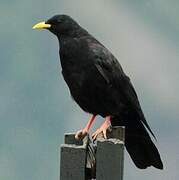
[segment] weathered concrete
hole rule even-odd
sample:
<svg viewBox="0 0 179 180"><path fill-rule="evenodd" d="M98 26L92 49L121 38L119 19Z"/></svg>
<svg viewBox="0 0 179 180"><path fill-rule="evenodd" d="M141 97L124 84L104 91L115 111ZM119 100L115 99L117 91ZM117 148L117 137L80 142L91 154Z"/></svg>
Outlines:
<svg viewBox="0 0 179 180"><path fill-rule="evenodd" d="M123 180L124 150L124 138L125 131L124 127L113 127L111 130L107 132L107 139L103 138L101 133L97 138L97 146L94 146L94 144L89 145L90 141L88 135L82 140L77 141L74 134L66 134L64 140L65 144L61 145L61 155L60 176L60 180L90 180L89 176L90 177L96 177L96 180Z"/></svg>
<svg viewBox="0 0 179 180"><path fill-rule="evenodd" d="M61 154L60 173L60 180L85 180L85 173L86 163L87 149L88 137L85 137L83 141L78 141L73 137L76 135L72 134L66 134L65 137L65 144L61 145Z"/></svg>
<svg viewBox="0 0 179 180"><path fill-rule="evenodd" d="M101 136L97 138L97 143L96 162L96 179L99 180L121 180L123 179L124 159L124 138L125 131L124 127L114 127L111 131L107 133L107 137L110 139L105 139L102 137Z"/></svg>

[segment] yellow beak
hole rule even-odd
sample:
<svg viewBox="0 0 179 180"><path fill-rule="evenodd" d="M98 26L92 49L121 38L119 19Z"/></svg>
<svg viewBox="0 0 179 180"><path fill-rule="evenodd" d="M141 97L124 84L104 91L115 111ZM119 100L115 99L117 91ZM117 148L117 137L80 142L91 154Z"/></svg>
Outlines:
<svg viewBox="0 0 179 180"><path fill-rule="evenodd" d="M51 24L46 24L45 22L41 22L36 24L31 28L34 29L47 29L51 27Z"/></svg>

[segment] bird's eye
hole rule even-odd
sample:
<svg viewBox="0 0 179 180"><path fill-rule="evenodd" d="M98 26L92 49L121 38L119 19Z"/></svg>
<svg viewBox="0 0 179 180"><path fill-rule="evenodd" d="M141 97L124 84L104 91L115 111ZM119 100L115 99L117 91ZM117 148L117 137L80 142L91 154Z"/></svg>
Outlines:
<svg viewBox="0 0 179 180"><path fill-rule="evenodd" d="M61 23L63 22L59 19L58 21L57 19L57 23Z"/></svg>

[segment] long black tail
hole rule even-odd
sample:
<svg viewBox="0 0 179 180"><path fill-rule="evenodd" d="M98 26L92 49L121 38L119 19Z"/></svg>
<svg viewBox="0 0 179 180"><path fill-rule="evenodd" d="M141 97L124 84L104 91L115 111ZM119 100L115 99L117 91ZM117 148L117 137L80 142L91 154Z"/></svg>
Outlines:
<svg viewBox="0 0 179 180"><path fill-rule="evenodd" d="M125 145L128 152L133 161L138 168L143 169L144 169L150 166L153 166L159 169L163 169L163 164L161 160L160 155L156 147L152 141L147 131L142 122L137 114L133 113L128 113L130 114L123 116L125 117L113 117L112 122L111 120L112 126L125 126L125 133L126 131L125 138Z"/></svg>

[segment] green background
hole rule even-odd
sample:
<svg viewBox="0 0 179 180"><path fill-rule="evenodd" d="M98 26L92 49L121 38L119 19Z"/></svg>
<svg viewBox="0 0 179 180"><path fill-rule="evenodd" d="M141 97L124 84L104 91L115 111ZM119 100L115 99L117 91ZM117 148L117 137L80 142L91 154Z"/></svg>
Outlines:
<svg viewBox="0 0 179 180"><path fill-rule="evenodd" d="M179 52L179 1L177 0L102 0L97 1L93 0L88 1L82 0L53 0L49 1L45 0L16 0L12 1L8 0L0 0L0 119L0 179L5 180L55 180L59 179L59 146L63 140L63 134L66 132L73 132L83 127L90 115L85 113L72 101L67 87L62 78L58 52L58 43L56 37L45 30L41 31L36 31L32 30L32 25L37 22L48 19L55 14L66 14L70 15L75 19L109 49L118 59L126 72L130 77L135 87L148 122L156 135L158 140L157 145L160 150L165 169L162 171L152 168L145 170L140 170L136 168L126 152L125 161L125 180L135 179L142 180L151 180L152 178L158 180L177 180L179 176L179 155L178 151L179 147L179 135L178 131L179 123L178 119L179 115L179 98L178 94L179 90L179 62L178 58ZM103 121L99 118L95 128Z"/></svg>

